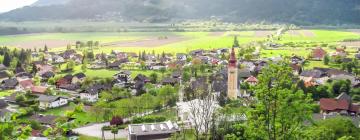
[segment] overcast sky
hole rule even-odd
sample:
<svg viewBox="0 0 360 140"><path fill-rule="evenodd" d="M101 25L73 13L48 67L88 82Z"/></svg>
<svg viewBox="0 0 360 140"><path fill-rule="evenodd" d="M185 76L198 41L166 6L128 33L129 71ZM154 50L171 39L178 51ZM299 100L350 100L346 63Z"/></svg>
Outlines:
<svg viewBox="0 0 360 140"><path fill-rule="evenodd" d="M33 4L33 3L37 1L38 0L0 0L0 13L5 12L18 8Z"/></svg>

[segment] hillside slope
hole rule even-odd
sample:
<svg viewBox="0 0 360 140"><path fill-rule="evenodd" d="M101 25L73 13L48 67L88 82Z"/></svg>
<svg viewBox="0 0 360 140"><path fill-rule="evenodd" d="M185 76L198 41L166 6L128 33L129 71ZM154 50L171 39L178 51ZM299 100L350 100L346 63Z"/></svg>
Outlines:
<svg viewBox="0 0 360 140"><path fill-rule="evenodd" d="M37 20L70 19L84 19L107 20L141 21L154 22L162 22L177 19L192 19L207 18L214 16L224 19L225 21L242 22L257 22L262 21L273 22L292 23L300 25L325 24L337 25L340 24L360 24L360 0L184 0L180 1L176 0L105 0L98 1L90 0L72 0L66 4L60 5L30 6L8 12L0 15L0 20L20 21ZM50 0L55 3L61 0ZM44 1L51 1L49 0L41 0Z"/></svg>

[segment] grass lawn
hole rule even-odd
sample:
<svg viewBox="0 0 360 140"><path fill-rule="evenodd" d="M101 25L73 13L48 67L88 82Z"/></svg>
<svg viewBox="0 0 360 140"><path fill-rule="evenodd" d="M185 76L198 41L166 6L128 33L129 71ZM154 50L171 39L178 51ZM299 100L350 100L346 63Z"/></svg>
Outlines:
<svg viewBox="0 0 360 140"><path fill-rule="evenodd" d="M169 108L171 109L162 110L162 111L151 114L151 115L162 116L166 117L167 120L176 121L177 121L177 110L174 108Z"/></svg>
<svg viewBox="0 0 360 140"><path fill-rule="evenodd" d="M75 121L76 124L81 125L86 125L87 123L91 123L96 122L96 118L88 112L84 111L86 112L78 113L74 113L76 114L72 117L76 118ZM58 108L46 110L45 112L42 112L42 114L50 115L61 116L65 116L65 113L68 111L73 111L76 105L72 103L71 103L67 106L66 106Z"/></svg>
<svg viewBox="0 0 360 140"><path fill-rule="evenodd" d="M11 90L6 90L4 91L0 91L0 97L8 96L12 94L14 92Z"/></svg>

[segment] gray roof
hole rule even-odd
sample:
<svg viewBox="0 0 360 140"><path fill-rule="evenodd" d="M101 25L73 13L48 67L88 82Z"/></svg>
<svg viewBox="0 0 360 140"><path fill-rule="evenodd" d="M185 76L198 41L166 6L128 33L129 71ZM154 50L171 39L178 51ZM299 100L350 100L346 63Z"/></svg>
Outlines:
<svg viewBox="0 0 360 140"><path fill-rule="evenodd" d="M56 123L56 119L58 118L57 116L47 115L40 115L34 114L36 115L32 115L30 118L30 119L38 122L42 124L46 124L51 125Z"/></svg>
<svg viewBox="0 0 360 140"><path fill-rule="evenodd" d="M169 121L167 122L158 123L142 124L133 124L129 125L129 132L131 135L144 136L156 135L163 134L169 134L174 133L179 131L179 128L177 124Z"/></svg>
<svg viewBox="0 0 360 140"><path fill-rule="evenodd" d="M306 77L309 77L320 78L324 76L325 74L326 73L320 70L306 70L304 71L299 75Z"/></svg>
<svg viewBox="0 0 360 140"><path fill-rule="evenodd" d="M44 102L51 102L55 101L60 98L61 98L63 97L55 96L50 96L44 95L40 95L39 100L39 101Z"/></svg>
<svg viewBox="0 0 360 140"><path fill-rule="evenodd" d="M11 113L12 112L6 109L1 109L0 112L0 117L2 117L6 115L7 113Z"/></svg>
<svg viewBox="0 0 360 140"><path fill-rule="evenodd" d="M7 78L9 75L4 71L0 71L0 79L5 78Z"/></svg>
<svg viewBox="0 0 360 140"><path fill-rule="evenodd" d="M335 98L338 100L345 100L349 102L350 104L352 100L351 97L352 96L350 96L344 92L342 93L337 97Z"/></svg>
<svg viewBox="0 0 360 140"><path fill-rule="evenodd" d="M0 71L6 70L7 68L5 65L1 64L0 65Z"/></svg>
<svg viewBox="0 0 360 140"><path fill-rule="evenodd" d="M1 99L0 100L0 109L3 109L7 107L8 105L5 100Z"/></svg>

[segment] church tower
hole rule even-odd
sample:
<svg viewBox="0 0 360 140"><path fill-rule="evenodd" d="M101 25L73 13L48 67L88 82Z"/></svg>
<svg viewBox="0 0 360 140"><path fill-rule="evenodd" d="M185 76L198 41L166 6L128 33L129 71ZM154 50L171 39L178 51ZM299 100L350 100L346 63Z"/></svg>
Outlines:
<svg viewBox="0 0 360 140"><path fill-rule="evenodd" d="M227 97L232 100L235 99L237 99L238 93L238 73L237 62L234 49L233 47L230 56L228 67L228 84Z"/></svg>

